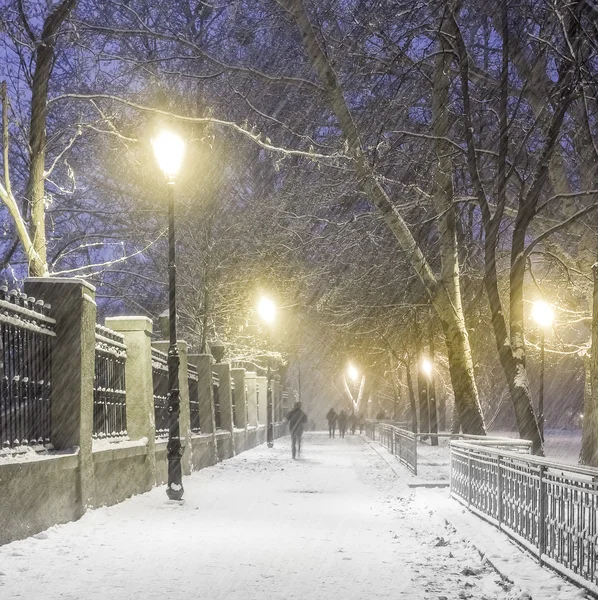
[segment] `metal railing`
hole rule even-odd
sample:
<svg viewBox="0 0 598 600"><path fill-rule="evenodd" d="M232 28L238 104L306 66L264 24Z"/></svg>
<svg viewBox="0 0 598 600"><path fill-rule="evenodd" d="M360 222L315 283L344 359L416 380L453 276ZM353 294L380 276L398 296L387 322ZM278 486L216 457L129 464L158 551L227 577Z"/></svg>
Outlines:
<svg viewBox="0 0 598 600"><path fill-rule="evenodd" d="M188 378L189 400L190 422L191 432L199 434L201 432L200 423L199 398L199 378L197 368L193 364L188 364Z"/></svg>
<svg viewBox="0 0 598 600"><path fill-rule="evenodd" d="M231 403L232 412L233 426L235 429L238 425L237 408L237 398L234 379L231 376L230 381Z"/></svg>
<svg viewBox="0 0 598 600"><path fill-rule="evenodd" d="M126 347L124 341L124 336L96 323L95 338L95 367L93 397L93 438L122 438L127 436L126 409L125 367L126 357Z"/></svg>
<svg viewBox="0 0 598 600"><path fill-rule="evenodd" d="M169 430L168 397L169 390L167 354L156 349L152 348L151 352L153 391L155 423L155 435L160 438L168 436Z"/></svg>
<svg viewBox="0 0 598 600"><path fill-rule="evenodd" d="M417 435L397 425L383 422L368 422L366 425L366 431L374 441L377 433L378 442L383 446L394 456L395 456L404 464L417 476ZM368 430L368 423L370 426Z"/></svg>
<svg viewBox="0 0 598 600"><path fill-rule="evenodd" d="M451 495L477 514L496 526L537 556L539 560L594 593L598 593L597 556L598 548L598 469L555 463L546 459L494 448L474 442L451 442Z"/></svg>
<svg viewBox="0 0 598 600"><path fill-rule="evenodd" d="M5 449L26 445L50 444L51 440L51 383L52 341L55 336L56 321L49 316L50 305L13 290L9 292L7 287L1 286L0 294L0 446Z"/></svg>

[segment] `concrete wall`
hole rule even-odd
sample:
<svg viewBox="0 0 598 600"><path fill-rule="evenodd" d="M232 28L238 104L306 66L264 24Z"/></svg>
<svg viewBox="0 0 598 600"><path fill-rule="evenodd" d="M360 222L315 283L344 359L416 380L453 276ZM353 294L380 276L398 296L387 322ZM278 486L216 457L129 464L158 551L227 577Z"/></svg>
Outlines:
<svg viewBox="0 0 598 600"><path fill-rule="evenodd" d="M52 303L52 316L58 321L52 370L53 382L64 382L54 385L52 399L52 441L55 447L46 454L36 455L30 449L0 450L0 545L33 535L55 524L76 520L89 508L115 504L167 481L167 439L155 439L151 346L152 323L146 317L119 317L106 320L106 325L124 336L127 349L126 372L126 403L128 441L93 440L93 376L95 365L95 289L81 280L30 279L25 287L27 293ZM187 387L187 361L186 344L180 341L181 363L181 439L184 475L211 465L266 442L266 426L248 422L243 429L233 429L229 417L226 429L213 431L213 399L211 395L211 358L205 355L192 355L187 358L199 368L201 423L206 429L200 434L191 434L189 426L189 401ZM248 377L248 396L255 404L249 404L250 419L256 420L255 399L256 379L254 373ZM235 369L235 377L244 399L245 373ZM219 362L218 368L224 381L230 381L230 366ZM274 430L275 438L285 434L285 425L276 423ZM264 388L262 421L265 416L265 382L259 381ZM230 400L226 410L230 414Z"/></svg>

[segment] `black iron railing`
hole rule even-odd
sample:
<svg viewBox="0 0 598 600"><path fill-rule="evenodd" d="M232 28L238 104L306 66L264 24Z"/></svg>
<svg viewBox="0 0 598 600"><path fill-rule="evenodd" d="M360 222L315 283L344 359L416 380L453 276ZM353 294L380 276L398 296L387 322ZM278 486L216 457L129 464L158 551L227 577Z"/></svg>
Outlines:
<svg viewBox="0 0 598 600"><path fill-rule="evenodd" d="M219 378L217 373L212 372L212 381L213 399L214 407L215 429L221 429L221 414L220 409L219 386Z"/></svg>
<svg viewBox="0 0 598 600"><path fill-rule="evenodd" d="M152 369L155 427L156 437L167 437L169 432L168 396L169 390L167 354L152 347Z"/></svg>
<svg viewBox="0 0 598 600"><path fill-rule="evenodd" d="M201 432L200 423L199 400L199 380L197 368L194 365L188 364L188 378L189 400L190 419L191 431L198 434Z"/></svg>
<svg viewBox="0 0 598 600"><path fill-rule="evenodd" d="M487 440L485 446L476 442L451 442L451 495L477 514L498 527L538 557L538 559L598 595L598 469L557 463L545 459L524 454L524 448L518 448L519 452L490 447L492 440Z"/></svg>
<svg viewBox="0 0 598 600"><path fill-rule="evenodd" d="M125 372L126 348L123 335L96 324L95 363L95 371L93 397L93 437L97 439L112 438L122 438L127 437Z"/></svg>
<svg viewBox="0 0 598 600"><path fill-rule="evenodd" d="M55 320L49 317L50 305L13 290L9 292L6 286L1 286L0 292L0 444L5 449L25 445L49 444L51 440L51 381L52 341L55 336Z"/></svg>

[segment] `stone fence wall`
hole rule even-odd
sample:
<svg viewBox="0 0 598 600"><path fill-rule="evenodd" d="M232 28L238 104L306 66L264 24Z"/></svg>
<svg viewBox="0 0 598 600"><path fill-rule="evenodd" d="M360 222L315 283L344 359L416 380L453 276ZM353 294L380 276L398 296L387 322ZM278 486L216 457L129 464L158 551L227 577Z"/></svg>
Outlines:
<svg viewBox="0 0 598 600"><path fill-rule="evenodd" d="M152 322L145 317L118 317L106 319L105 327L123 336L126 347L126 439L117 439L93 437L96 324L95 288L82 280L68 279L32 278L25 282L25 293L51 304L51 315L56 322L51 371L51 448L43 452L31 447L13 447L0 451L0 544L30 536L51 526L80 518L88 508L114 504L165 482L167 477L167 439L156 434L152 361L152 347L162 351L167 350L167 342L151 342ZM267 378L223 362L215 364L211 356L189 354L186 342L179 343L181 403L180 426L183 450L182 465L184 476L266 442L266 418ZM190 370L196 377L195 401L200 429L192 430L188 381ZM272 380L272 396L275 416L281 421L284 411L281 385ZM218 395L221 428L215 426L213 381L219 381ZM286 434L285 423L274 423L274 438Z"/></svg>

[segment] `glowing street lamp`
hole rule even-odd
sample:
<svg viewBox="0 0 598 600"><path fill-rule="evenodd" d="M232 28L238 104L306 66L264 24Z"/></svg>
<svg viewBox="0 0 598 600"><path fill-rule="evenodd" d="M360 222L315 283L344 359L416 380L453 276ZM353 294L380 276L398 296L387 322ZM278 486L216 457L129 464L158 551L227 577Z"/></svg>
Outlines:
<svg viewBox="0 0 598 600"><path fill-rule="evenodd" d="M354 382L356 382L357 381L359 377L359 373L357 369L353 364L349 363L348 367L347 368L347 374L350 379Z"/></svg>
<svg viewBox="0 0 598 600"><path fill-rule="evenodd" d="M554 319L554 310L550 305L543 301L535 301L532 310L532 316L540 328L541 336L541 357L540 384L538 408L538 425L542 442L544 442L544 383L545 361L545 333L547 329L551 327Z"/></svg>
<svg viewBox="0 0 598 600"><path fill-rule="evenodd" d="M180 424L179 420L180 408L179 365L180 361L177 343L176 286L175 241L174 188L176 177L181 167L185 149L185 145L182 139L172 132L166 130L161 132L151 141L156 159L166 178L168 193L169 242L169 339L168 362L169 397L169 436L167 448L168 466L168 480L166 492L170 500L180 500L184 492L182 482L181 459Z"/></svg>
<svg viewBox="0 0 598 600"><path fill-rule="evenodd" d="M436 409L435 394L431 395L430 392L433 382L433 364L428 358L424 357L421 361L421 368L426 377L425 376L426 384L426 398L428 405L430 432L433 434L438 432L437 414ZM432 446L438 446L438 437L431 434L430 438Z"/></svg>
<svg viewBox="0 0 598 600"><path fill-rule="evenodd" d="M268 356L267 365L267 447L272 449L274 440L273 429L273 420L274 416L273 405L272 380L274 375L271 368L272 362ZM263 321L269 325L273 324L276 318L277 307L273 301L266 297L262 297L259 301L257 307L258 314Z"/></svg>

